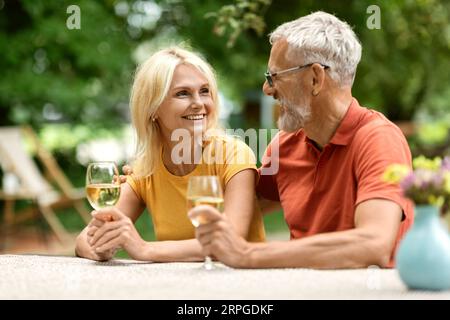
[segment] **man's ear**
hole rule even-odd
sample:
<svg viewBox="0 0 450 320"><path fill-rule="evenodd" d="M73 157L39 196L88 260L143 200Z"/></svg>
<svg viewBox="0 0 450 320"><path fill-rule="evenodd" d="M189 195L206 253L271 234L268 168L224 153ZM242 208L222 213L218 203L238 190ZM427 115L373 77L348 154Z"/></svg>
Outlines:
<svg viewBox="0 0 450 320"><path fill-rule="evenodd" d="M325 70L320 64L316 63L314 63L311 67L313 73L312 84L312 92L311 92L313 96L317 96L319 94L323 87L325 80Z"/></svg>

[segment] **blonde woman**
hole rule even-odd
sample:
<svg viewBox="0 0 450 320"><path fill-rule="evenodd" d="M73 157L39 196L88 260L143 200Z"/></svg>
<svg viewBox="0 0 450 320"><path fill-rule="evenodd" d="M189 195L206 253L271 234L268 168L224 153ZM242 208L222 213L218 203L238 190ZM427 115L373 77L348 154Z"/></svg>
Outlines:
<svg viewBox="0 0 450 320"><path fill-rule="evenodd" d="M238 233L250 241L263 241L265 236L262 219L255 201L255 181L257 173L252 152L243 142L222 136L211 136L206 140L206 131L217 128L218 106L218 91L214 73L210 65L197 55L187 50L176 47L159 51L150 57L138 68L132 89L130 105L133 125L137 138L136 159L132 167L133 173L121 187L121 195L116 207L93 212L94 218L77 238L76 251L79 256L95 260L107 260L112 258L116 249L120 247L127 251L132 259L164 262L175 261L202 261L204 257L201 246L195 238L195 230L187 216L186 191L189 177L199 175L218 175L224 191L224 214ZM135 228L134 223L143 212L146 206L151 215L157 241L145 242ZM180 141L173 141L174 132L187 133L188 139L184 139L183 152L179 152ZM202 157L195 159L199 147Z"/></svg>

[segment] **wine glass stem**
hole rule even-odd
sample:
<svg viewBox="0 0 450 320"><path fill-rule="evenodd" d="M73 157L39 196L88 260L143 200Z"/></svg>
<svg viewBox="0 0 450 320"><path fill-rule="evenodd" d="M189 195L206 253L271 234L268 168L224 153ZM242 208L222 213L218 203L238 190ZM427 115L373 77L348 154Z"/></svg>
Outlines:
<svg viewBox="0 0 450 320"><path fill-rule="evenodd" d="M204 264L204 268L207 270L212 270L214 266L212 261L211 257L207 256L205 258Z"/></svg>

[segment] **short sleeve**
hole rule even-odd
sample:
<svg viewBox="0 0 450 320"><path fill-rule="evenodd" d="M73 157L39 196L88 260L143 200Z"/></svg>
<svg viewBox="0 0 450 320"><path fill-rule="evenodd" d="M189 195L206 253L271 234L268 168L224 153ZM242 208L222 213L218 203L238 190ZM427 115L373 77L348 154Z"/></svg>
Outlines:
<svg viewBox="0 0 450 320"><path fill-rule="evenodd" d="M274 201L280 201L278 189L278 186L276 182L276 174L261 174L263 168L268 168L272 165L270 160L271 158L271 145L270 143L266 150L263 158L262 165L258 170L258 175L259 179L258 181L256 190L258 195L259 195L266 199Z"/></svg>
<svg viewBox="0 0 450 320"><path fill-rule="evenodd" d="M126 182L128 183L133 190L140 201L145 202L143 196L142 196L144 193L144 180L142 179L138 179L133 173L132 175L128 175L127 178Z"/></svg>
<svg viewBox="0 0 450 320"><path fill-rule="evenodd" d="M398 185L387 183L382 180L383 174L388 166L395 163L400 164L404 164L411 167L411 154L406 140L400 130L392 125L387 124L380 126L367 126L362 128L357 134L355 138L357 154L355 159L355 172L358 184L356 205L366 200L380 198L394 201L400 205L406 215L410 214L409 209L408 200L404 197L400 188Z"/></svg>
<svg viewBox="0 0 450 320"><path fill-rule="evenodd" d="M224 179L226 185L232 177L243 170L250 169L254 170L256 173L256 159L254 154L250 147L249 147L242 141L238 139L231 138L229 139L225 139L222 141L224 162L221 166L221 174Z"/></svg>

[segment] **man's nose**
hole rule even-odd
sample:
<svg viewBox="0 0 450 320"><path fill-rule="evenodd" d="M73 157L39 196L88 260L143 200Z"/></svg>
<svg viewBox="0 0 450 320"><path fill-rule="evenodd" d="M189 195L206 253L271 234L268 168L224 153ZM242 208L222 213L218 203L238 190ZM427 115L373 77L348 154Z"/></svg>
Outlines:
<svg viewBox="0 0 450 320"><path fill-rule="evenodd" d="M264 94L269 96L273 96L274 94L274 88L269 85L267 81L268 80L266 80L263 85L263 88L262 89Z"/></svg>

